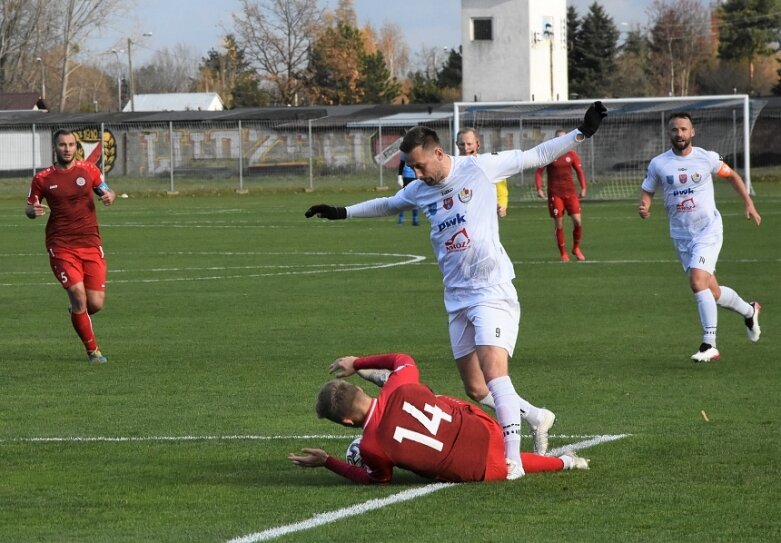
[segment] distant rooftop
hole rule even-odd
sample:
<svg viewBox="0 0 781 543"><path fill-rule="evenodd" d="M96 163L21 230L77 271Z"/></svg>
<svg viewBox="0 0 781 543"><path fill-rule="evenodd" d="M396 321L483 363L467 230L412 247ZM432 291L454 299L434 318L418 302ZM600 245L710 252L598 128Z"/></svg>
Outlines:
<svg viewBox="0 0 781 543"><path fill-rule="evenodd" d="M136 112L163 111L222 111L225 105L217 93L205 93L170 93L148 94L138 94L134 96L134 108ZM123 109L123 112L131 112L131 103L129 100Z"/></svg>

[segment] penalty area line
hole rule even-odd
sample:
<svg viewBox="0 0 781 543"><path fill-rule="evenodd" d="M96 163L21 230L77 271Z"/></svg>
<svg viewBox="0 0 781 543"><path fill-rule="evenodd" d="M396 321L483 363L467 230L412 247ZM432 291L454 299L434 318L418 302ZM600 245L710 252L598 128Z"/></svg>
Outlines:
<svg viewBox="0 0 781 543"><path fill-rule="evenodd" d="M388 506L407 501L447 488L458 485L458 483L434 483L421 487L407 490L379 499L372 499L365 502L333 511L316 514L306 520L273 528L228 540L227 543L252 543L272 540L288 534L311 529ZM581 450L600 444L618 440L632 435L630 434L620 434L616 435L597 435L584 440L551 450L548 455L557 456L566 452Z"/></svg>

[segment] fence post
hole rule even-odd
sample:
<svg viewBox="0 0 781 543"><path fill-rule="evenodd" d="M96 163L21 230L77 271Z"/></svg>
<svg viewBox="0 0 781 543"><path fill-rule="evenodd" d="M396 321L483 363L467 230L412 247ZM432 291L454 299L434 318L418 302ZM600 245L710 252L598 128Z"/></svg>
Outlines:
<svg viewBox="0 0 781 543"><path fill-rule="evenodd" d="M378 122L378 153L380 157L379 161L379 190L385 190L384 182L383 177L383 171L384 167L382 155L383 148L382 127L382 123L380 119Z"/></svg>
<svg viewBox="0 0 781 543"><path fill-rule="evenodd" d="M32 131L31 135L32 139L32 169L33 177L35 176L37 168L36 167L37 163L36 142L37 138L36 137L36 126L33 122L32 127Z"/></svg>
<svg viewBox="0 0 781 543"><path fill-rule="evenodd" d="M174 145L173 122L169 121L169 188L168 195L174 195L178 194L175 189L174 180Z"/></svg>
<svg viewBox="0 0 781 543"><path fill-rule="evenodd" d="M307 192L314 192L313 181L313 152L312 129L312 119L308 119L308 135L309 157L309 185L307 189L304 190Z"/></svg>
<svg viewBox="0 0 781 543"><path fill-rule="evenodd" d="M249 190L245 190L243 186L243 156L242 133L242 124L241 120L238 120L238 140L239 162L239 188L237 191L238 194L247 194Z"/></svg>
<svg viewBox="0 0 781 543"><path fill-rule="evenodd" d="M100 164L100 169L104 179L106 174L105 169L105 161L104 136L105 124L101 121L100 128L100 142L99 146L101 151Z"/></svg>

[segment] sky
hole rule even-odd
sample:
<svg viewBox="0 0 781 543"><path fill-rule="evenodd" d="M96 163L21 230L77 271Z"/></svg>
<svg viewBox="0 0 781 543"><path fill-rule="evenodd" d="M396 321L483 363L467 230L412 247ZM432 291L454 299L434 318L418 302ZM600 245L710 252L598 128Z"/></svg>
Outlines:
<svg viewBox="0 0 781 543"><path fill-rule="evenodd" d="M134 68L149 61L156 50L167 48L171 50L178 44L185 44L201 58L211 49L220 49L222 36L230 32L232 27L231 13L239 13L240 0L134 0L135 7L127 17L117 18L98 30L87 44L87 51L94 53L105 53L107 60L114 61L112 49L122 50L123 62L126 63L127 38L133 39L132 53ZM460 0L354 0L354 5L360 26L370 22L376 29L386 22L396 23L401 27L413 56L425 48L456 48L460 43ZM621 31L646 23L646 10L653 0L597 0ZM567 5L573 5L582 18L594 0L567 0ZM337 4L337 0L320 0L320 6L334 8ZM148 38L143 33L152 33ZM528 0L538 2L544 0Z"/></svg>

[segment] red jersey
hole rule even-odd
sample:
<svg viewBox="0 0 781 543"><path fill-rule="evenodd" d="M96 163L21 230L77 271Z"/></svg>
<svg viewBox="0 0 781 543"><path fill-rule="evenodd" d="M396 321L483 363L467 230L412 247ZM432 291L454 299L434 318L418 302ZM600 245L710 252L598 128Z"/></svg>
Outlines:
<svg viewBox="0 0 781 543"><path fill-rule="evenodd" d="M85 161L74 161L72 167L67 170L59 169L53 166L39 172L34 176L26 203L33 205L37 196L39 202L46 200L50 210L46 228L46 248L57 247L81 248L86 247L99 247L101 242L93 191L103 180L102 174L95 164Z"/></svg>
<svg viewBox="0 0 781 543"><path fill-rule="evenodd" d="M330 457L326 463L327 467L357 482L385 483L391 481L394 465L428 478L451 482L478 481L505 477L503 437L499 424L476 406L451 397L437 395L419 381L419 371L413 359L405 354L387 354L360 358L355 361L355 369L374 368L394 370L372 405L364 423L360 452L366 469L350 467L346 470L341 461ZM486 468L498 463L503 467L499 470ZM491 445L498 453L492 453Z"/></svg>
<svg viewBox="0 0 781 543"><path fill-rule="evenodd" d="M574 186L572 174L572 168L576 172L581 189L586 189L586 183L585 175L583 171L580 158L573 149L558 158L546 166L538 168L535 173L535 181L536 189L540 190L542 186L542 172L547 169L547 192L549 197L554 196L565 197L577 194Z"/></svg>

